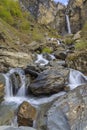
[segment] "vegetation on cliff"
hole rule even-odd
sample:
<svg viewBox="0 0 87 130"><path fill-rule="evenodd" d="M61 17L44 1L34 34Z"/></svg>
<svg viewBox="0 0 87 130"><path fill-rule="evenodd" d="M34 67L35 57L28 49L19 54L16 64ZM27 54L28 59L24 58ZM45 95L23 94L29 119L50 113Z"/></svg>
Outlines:
<svg viewBox="0 0 87 130"><path fill-rule="evenodd" d="M36 41L40 41L43 40L45 32L49 33L47 34L51 36L55 35L53 36L55 36L56 32L50 28L47 28L46 26L38 24L35 20L33 16L28 12L26 10L24 11L23 9L23 12L18 1L10 0L0 0L0 18L10 25L17 30L19 34L19 31L22 35L22 33L28 36L29 38L28 43L29 43L34 40ZM12 29L11 27L10 29ZM22 39L22 36L21 37Z"/></svg>
<svg viewBox="0 0 87 130"><path fill-rule="evenodd" d="M80 41L77 42L75 46L76 49L79 50L83 50L87 49L87 22L86 22L83 27L81 33L81 37Z"/></svg>

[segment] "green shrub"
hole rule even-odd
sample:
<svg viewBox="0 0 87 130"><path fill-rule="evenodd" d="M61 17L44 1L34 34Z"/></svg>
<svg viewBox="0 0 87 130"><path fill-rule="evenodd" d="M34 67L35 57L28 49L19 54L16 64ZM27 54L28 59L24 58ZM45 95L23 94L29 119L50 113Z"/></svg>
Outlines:
<svg viewBox="0 0 87 130"><path fill-rule="evenodd" d="M13 18L10 13L10 12L7 11L4 7L0 5L0 17L7 22L11 24L13 24L14 19Z"/></svg>
<svg viewBox="0 0 87 130"><path fill-rule="evenodd" d="M43 47L42 53L52 53L52 51L49 47L45 47L44 49Z"/></svg>
<svg viewBox="0 0 87 130"><path fill-rule="evenodd" d="M79 41L79 42L75 44L75 49L78 50L83 50L87 49L87 41L85 40L83 41Z"/></svg>

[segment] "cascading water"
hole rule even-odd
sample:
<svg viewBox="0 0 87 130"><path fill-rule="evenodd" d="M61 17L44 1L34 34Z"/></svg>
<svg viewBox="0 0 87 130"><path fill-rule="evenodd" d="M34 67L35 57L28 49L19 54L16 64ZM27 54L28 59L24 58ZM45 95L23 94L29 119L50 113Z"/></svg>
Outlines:
<svg viewBox="0 0 87 130"><path fill-rule="evenodd" d="M57 44L60 45L61 45L61 44L60 40L57 40Z"/></svg>
<svg viewBox="0 0 87 130"><path fill-rule="evenodd" d="M5 97L8 97L13 96L12 86L12 82L10 78L9 79L10 76L8 72L7 74L3 74L5 78L6 83L5 88Z"/></svg>
<svg viewBox="0 0 87 130"><path fill-rule="evenodd" d="M69 85L71 89L71 90L80 85L87 83L87 77L85 76L79 71L71 69L70 71L69 78Z"/></svg>
<svg viewBox="0 0 87 130"><path fill-rule="evenodd" d="M67 25L68 33L71 34L71 29L70 24L69 17L70 16L66 15L66 19Z"/></svg>
<svg viewBox="0 0 87 130"><path fill-rule="evenodd" d="M42 54L38 54L37 57L37 61L36 59L35 63L38 63L43 66L44 65L48 64L50 62L44 58Z"/></svg>
<svg viewBox="0 0 87 130"><path fill-rule="evenodd" d="M13 90L13 86L12 82L11 77L12 74L17 73L19 75L21 84L20 88L19 88L17 93L15 94L15 98L16 96L23 97L26 95L25 79L25 75L23 70L19 68L15 68L17 69L11 69L7 74L3 74L5 78L6 82L5 91L5 95L6 99L8 97L14 97Z"/></svg>

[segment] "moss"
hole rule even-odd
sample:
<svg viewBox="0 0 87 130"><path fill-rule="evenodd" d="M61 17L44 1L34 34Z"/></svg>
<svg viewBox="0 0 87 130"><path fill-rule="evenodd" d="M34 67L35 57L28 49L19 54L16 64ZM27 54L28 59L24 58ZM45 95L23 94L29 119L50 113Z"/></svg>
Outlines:
<svg viewBox="0 0 87 130"><path fill-rule="evenodd" d="M74 40L71 38L65 38L65 44L70 45L74 43Z"/></svg>
<svg viewBox="0 0 87 130"><path fill-rule="evenodd" d="M52 52L51 48L45 47L44 49L43 47L42 53L52 53Z"/></svg>

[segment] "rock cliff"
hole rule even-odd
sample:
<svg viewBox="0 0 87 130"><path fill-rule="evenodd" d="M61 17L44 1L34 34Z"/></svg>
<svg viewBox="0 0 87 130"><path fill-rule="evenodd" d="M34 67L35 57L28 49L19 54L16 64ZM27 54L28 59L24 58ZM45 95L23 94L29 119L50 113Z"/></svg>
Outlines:
<svg viewBox="0 0 87 130"><path fill-rule="evenodd" d="M22 7L25 9L29 10L29 11L35 18L39 24L50 26L49 25L54 29L58 29L56 30L61 33L63 32L64 34L65 30L65 6L60 3L57 3L57 5L54 1L50 0L31 0L33 1L28 0L24 1L25 0L19 0Z"/></svg>
<svg viewBox="0 0 87 130"><path fill-rule="evenodd" d="M70 20L72 33L76 33L77 31L81 30L84 24L87 19L87 1L85 0L69 0L69 1L66 11L69 15L70 16Z"/></svg>

